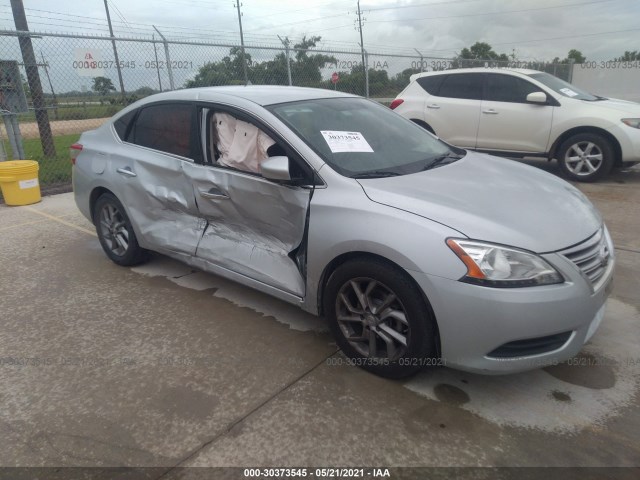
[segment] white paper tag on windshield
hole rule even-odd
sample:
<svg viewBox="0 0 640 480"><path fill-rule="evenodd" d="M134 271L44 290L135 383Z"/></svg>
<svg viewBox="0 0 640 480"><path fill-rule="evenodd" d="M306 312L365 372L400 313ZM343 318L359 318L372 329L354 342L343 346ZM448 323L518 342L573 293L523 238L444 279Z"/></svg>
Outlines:
<svg viewBox="0 0 640 480"><path fill-rule="evenodd" d="M578 95L579 94L575 92L569 88L561 88L560 91L561 92L570 97L574 97Z"/></svg>
<svg viewBox="0 0 640 480"><path fill-rule="evenodd" d="M325 139L329 147L333 153L348 152L373 152L371 147L360 132L336 131L321 131L321 133Z"/></svg>

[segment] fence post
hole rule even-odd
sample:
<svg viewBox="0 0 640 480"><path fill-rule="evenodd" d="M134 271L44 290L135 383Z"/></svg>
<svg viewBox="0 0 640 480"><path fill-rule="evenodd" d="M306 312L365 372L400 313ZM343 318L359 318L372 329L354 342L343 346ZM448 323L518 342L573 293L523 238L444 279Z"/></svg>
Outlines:
<svg viewBox="0 0 640 480"><path fill-rule="evenodd" d="M287 38L286 36L284 41L278 34L278 37L285 47L285 54L287 66L288 82L289 86L292 86L291 65L290 64L290 41L288 37Z"/></svg>
<svg viewBox="0 0 640 480"><path fill-rule="evenodd" d="M575 65L574 59L569 59L569 70L567 76L567 80L570 84L572 81L573 73L574 63Z"/></svg>
<svg viewBox="0 0 640 480"><path fill-rule="evenodd" d="M365 73L365 94L366 98L369 98L369 78L368 57L368 53L367 51L363 49L364 55L364 59L365 63L363 66Z"/></svg>
<svg viewBox="0 0 640 480"><path fill-rule="evenodd" d="M171 90L175 90L173 76L169 51L168 43L166 39L163 35L157 28L155 25L153 27L159 34L162 39L164 45L166 61L167 66L167 70L169 78L170 88Z"/></svg>

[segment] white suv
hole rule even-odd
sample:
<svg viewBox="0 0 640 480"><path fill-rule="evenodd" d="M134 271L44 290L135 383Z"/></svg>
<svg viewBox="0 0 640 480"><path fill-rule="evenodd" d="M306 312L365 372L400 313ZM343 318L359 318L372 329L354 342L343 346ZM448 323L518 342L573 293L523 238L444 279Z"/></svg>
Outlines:
<svg viewBox="0 0 640 480"><path fill-rule="evenodd" d="M561 168L569 179L581 181L593 181L607 174L613 166L632 165L640 161L640 103L603 98L584 91L550 74L533 70L475 68L421 73L412 76L410 83L391 104L392 109L454 145L508 157L540 156L550 159L558 159Z"/></svg>

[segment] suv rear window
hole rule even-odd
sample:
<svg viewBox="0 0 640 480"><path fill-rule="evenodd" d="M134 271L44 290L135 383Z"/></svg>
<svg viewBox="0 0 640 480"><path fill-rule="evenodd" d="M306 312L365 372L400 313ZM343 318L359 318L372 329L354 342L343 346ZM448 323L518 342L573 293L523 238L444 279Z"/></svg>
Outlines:
<svg viewBox="0 0 640 480"><path fill-rule="evenodd" d="M483 76L485 74L479 73L466 73L464 74L451 74L446 76L441 85L437 96L452 98L482 100Z"/></svg>
<svg viewBox="0 0 640 480"><path fill-rule="evenodd" d="M439 90L442 83L446 75L435 75L431 76L420 77L416 80L419 85L428 93L432 95L438 95Z"/></svg>

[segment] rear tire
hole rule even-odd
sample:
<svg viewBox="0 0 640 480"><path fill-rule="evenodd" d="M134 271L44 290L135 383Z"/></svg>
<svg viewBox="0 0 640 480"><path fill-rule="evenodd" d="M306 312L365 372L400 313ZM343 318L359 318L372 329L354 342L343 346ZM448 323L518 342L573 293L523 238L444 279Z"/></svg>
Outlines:
<svg viewBox="0 0 640 480"><path fill-rule="evenodd" d="M105 193L97 199L94 206L93 217L98 237L102 247L107 256L115 263L122 266L131 266L140 264L148 260L149 252L139 246L130 221L122 204L113 194Z"/></svg>
<svg viewBox="0 0 640 480"><path fill-rule="evenodd" d="M612 169L614 162L614 151L612 146L609 141L600 135L589 133L575 135L563 142L559 149L557 158L561 169L566 178L576 181L583 182L593 182L606 176Z"/></svg>
<svg viewBox="0 0 640 480"><path fill-rule="evenodd" d="M323 298L323 308L329 324L338 345L352 363L380 376L397 379L413 375L427 365L437 365L437 330L435 320L421 293L405 272L382 261L371 259L357 259L346 262L335 270L328 279Z"/></svg>

